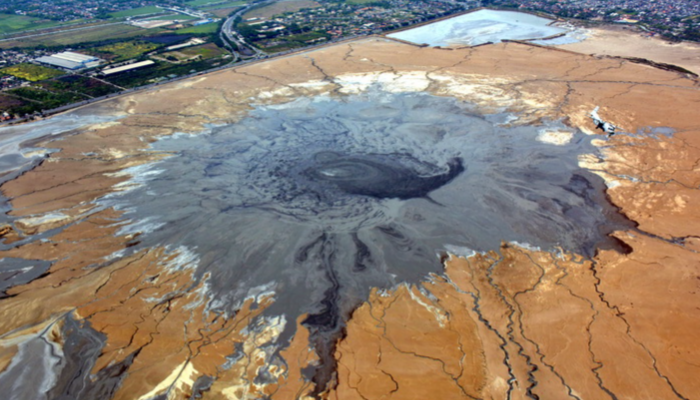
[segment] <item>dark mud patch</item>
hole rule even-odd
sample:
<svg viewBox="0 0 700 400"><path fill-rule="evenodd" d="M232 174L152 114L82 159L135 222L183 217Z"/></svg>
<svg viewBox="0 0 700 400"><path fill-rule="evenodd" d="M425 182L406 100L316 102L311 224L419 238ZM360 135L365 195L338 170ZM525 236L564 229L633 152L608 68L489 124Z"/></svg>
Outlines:
<svg viewBox="0 0 700 400"><path fill-rule="evenodd" d="M418 282L428 274L442 272L440 256L448 245L480 251L497 250L503 240L524 243L546 249L558 248L590 256L601 246L620 246L606 234L626 225L605 197L603 181L578 167L578 155L595 152L586 135L575 131L571 142L559 147L536 140L542 129L571 130L559 122L546 122L540 126L509 126L509 114L479 115L466 103L426 94L393 94L374 89L358 96L303 98L281 105L258 107L237 124L213 127L208 135L171 137L155 144L157 150L170 151L176 155L150 167L135 170L140 188L109 197L102 202L122 208L133 222L121 232L144 232L130 250L159 245L188 248L198 255L197 277L210 273L211 309L231 313L245 296L273 288L277 301L265 312L286 315L289 322L305 312L314 345L325 363L319 366L314 378L322 389L332 375L332 350L351 311L367 298L371 287L388 288L400 282ZM292 336L294 327L287 327L282 339Z"/></svg>
<svg viewBox="0 0 700 400"><path fill-rule="evenodd" d="M338 190L345 194L365 196L381 199L398 199L405 200L415 198L425 197L431 192L448 183L463 171L464 167L461 159L457 158L448 161L448 170L443 173L431 176L421 176L414 170L397 161L401 157L374 154L360 155L344 155L332 152L322 152L313 156L314 163L300 174L319 186L315 194L321 198L326 197L333 189Z"/></svg>

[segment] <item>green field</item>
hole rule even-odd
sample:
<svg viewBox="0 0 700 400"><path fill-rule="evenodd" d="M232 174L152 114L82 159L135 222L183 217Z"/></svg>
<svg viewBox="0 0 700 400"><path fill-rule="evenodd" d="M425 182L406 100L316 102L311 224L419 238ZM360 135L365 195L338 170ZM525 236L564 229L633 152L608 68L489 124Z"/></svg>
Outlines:
<svg viewBox="0 0 700 400"><path fill-rule="evenodd" d="M17 47L22 48L64 46L73 45L81 43L95 42L112 39L127 39L142 36L156 34L163 31L158 29L151 29L149 30L124 24L115 24L117 25L98 26L77 30L51 32L53 33L37 36L19 38L0 42L0 49L5 49Z"/></svg>
<svg viewBox="0 0 700 400"><path fill-rule="evenodd" d="M202 45L189 47L161 54L164 58L173 58L182 61L190 60L198 56L203 60L219 57L229 53L212 43L208 43Z"/></svg>
<svg viewBox="0 0 700 400"><path fill-rule="evenodd" d="M0 14L0 34L5 34L14 33L26 30L31 30L48 28L63 24L60 22L19 15Z"/></svg>
<svg viewBox="0 0 700 400"><path fill-rule="evenodd" d="M135 16L148 14L152 14L164 12L164 10L155 6L146 6L143 7L111 13L110 16L114 18L123 18Z"/></svg>
<svg viewBox="0 0 700 400"><path fill-rule="evenodd" d="M279 1L266 6L251 10L243 15L243 19L252 18L264 18L268 19L276 15L277 15L289 12L295 12L304 8L313 8L318 7L321 5L315 1L307 0L289 0L287 1Z"/></svg>
<svg viewBox="0 0 700 400"><path fill-rule="evenodd" d="M58 76L65 75L65 72L55 69L33 64L23 63L0 69L0 73L13 76L33 82L53 78Z"/></svg>
<svg viewBox="0 0 700 400"><path fill-rule="evenodd" d="M22 111L23 108L27 107L27 102L17 98L4 94L0 94L0 112L7 112L11 114L24 114Z"/></svg>
<svg viewBox="0 0 700 400"><path fill-rule="evenodd" d="M173 64L164 62L160 62L153 66L146 68L134 70L112 75L103 79L123 87L137 87L164 78L169 78L169 75L173 75L180 76L194 72L207 70L224 64L227 61L216 58L206 60L194 61L178 64Z"/></svg>
<svg viewBox="0 0 700 400"><path fill-rule="evenodd" d="M209 11L217 17L221 18L225 18L232 14L236 11L240 9L240 7L228 7L230 8L226 8L211 10Z"/></svg>
<svg viewBox="0 0 700 400"><path fill-rule="evenodd" d="M121 61L137 57L143 54L156 49L159 47L157 44L140 41L125 41L95 48L95 51L99 53L106 53L111 54L110 61Z"/></svg>
<svg viewBox="0 0 700 400"><path fill-rule="evenodd" d="M186 2L187 6L197 8L197 7L217 2L222 2L222 0L193 0Z"/></svg>
<svg viewBox="0 0 700 400"><path fill-rule="evenodd" d="M185 28L174 31L174 33L179 34L212 34L217 32L220 24L213 22L207 24Z"/></svg>
<svg viewBox="0 0 700 400"><path fill-rule="evenodd" d="M281 52L298 48L303 47L299 43L295 42L286 42L281 44L273 46L266 47L262 47L263 50L269 53L274 53Z"/></svg>
<svg viewBox="0 0 700 400"><path fill-rule="evenodd" d="M271 46L265 44L271 42L266 40L267 41L256 42L255 44L267 52L273 53L304 47L309 45L308 41L323 38L328 39L330 36L324 32L315 31L301 34L287 36L271 40L273 41L278 43Z"/></svg>
<svg viewBox="0 0 700 400"><path fill-rule="evenodd" d="M40 82L41 87L55 93L68 92L77 92L90 97L98 97L114 93L120 90L116 87L89 77L74 75L68 75L63 77Z"/></svg>
<svg viewBox="0 0 700 400"><path fill-rule="evenodd" d="M180 50L181 53L192 56L198 55L202 56L202 59L207 59L222 56L229 53L228 52L220 48L213 43L207 43L202 45L189 47L184 49Z"/></svg>
<svg viewBox="0 0 700 400"><path fill-rule="evenodd" d="M9 114L22 116L36 111L47 110L88 99L118 92L119 88L92 78L74 75L68 75L63 77L41 81L34 87L13 89L5 91L0 94L0 112L8 112Z"/></svg>
<svg viewBox="0 0 700 400"><path fill-rule="evenodd" d="M206 11L216 9L225 8L238 7L247 4L247 2L245 1L232 1L230 2L222 3L214 5L197 7L200 10Z"/></svg>
<svg viewBox="0 0 700 400"><path fill-rule="evenodd" d="M19 88L6 91L5 93L21 100L25 100L23 105L7 111L12 114L16 113L21 115L27 113L43 110L49 110L54 108L88 99L89 97L81 94L69 92L56 93L51 91L33 88Z"/></svg>
<svg viewBox="0 0 700 400"><path fill-rule="evenodd" d="M167 14L169 15L165 15L152 18L148 18L148 20L153 20L151 21L160 20L192 20L197 18L188 15L180 14Z"/></svg>

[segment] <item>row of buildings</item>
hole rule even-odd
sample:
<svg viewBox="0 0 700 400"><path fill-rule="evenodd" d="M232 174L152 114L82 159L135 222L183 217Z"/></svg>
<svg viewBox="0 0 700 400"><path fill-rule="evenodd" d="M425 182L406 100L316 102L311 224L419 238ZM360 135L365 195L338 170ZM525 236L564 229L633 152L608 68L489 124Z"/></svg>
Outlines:
<svg viewBox="0 0 700 400"><path fill-rule="evenodd" d="M586 20L596 20L609 22L641 24L650 32L672 38L692 40L700 40L700 0L561 0L557 1L537 0L490 0L483 2L489 5L515 7L523 9L542 11L568 18L576 18Z"/></svg>
<svg viewBox="0 0 700 400"><path fill-rule="evenodd" d="M315 32L316 36L321 34L331 40L347 36L369 34L388 29L403 26L463 10L467 5L463 3L429 0L385 0L368 5L353 4L345 2L323 2L317 7L308 8L282 14L269 19L246 20L244 24L238 26L238 31L250 41L261 47L268 47L283 44L287 36L293 37L302 33ZM318 36L305 40L306 45L323 39Z"/></svg>
<svg viewBox="0 0 700 400"><path fill-rule="evenodd" d="M177 4L182 2L175 0L125 0L115 1L93 0L12 0L0 2L0 13L23 15L58 21L71 21L79 19L90 19L107 17L109 13L138 8L144 6Z"/></svg>

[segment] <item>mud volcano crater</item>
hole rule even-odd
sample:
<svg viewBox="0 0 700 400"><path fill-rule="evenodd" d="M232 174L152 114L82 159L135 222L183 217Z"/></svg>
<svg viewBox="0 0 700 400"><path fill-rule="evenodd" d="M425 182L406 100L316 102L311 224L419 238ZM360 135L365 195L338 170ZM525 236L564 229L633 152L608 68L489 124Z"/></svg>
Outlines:
<svg viewBox="0 0 700 400"><path fill-rule="evenodd" d="M374 154L362 155L345 155L329 151L325 151L316 154L312 157L313 165L303 170L301 176L314 183L308 187L318 186L317 196L327 198L330 191L337 190L347 194L367 196L379 199L387 199L392 198L405 200L413 198L427 197L430 192L448 183L463 171L464 167L461 158L449 159L447 172L432 176L421 176L414 170L404 165L391 156Z"/></svg>
<svg viewBox="0 0 700 400"><path fill-rule="evenodd" d="M588 137L552 120L537 126L511 126L512 115L505 113L480 115L472 105L449 98L419 93L389 93L375 87L361 94L343 97L300 98L286 104L258 106L236 124L212 127L208 134L176 136L159 141L154 148L174 154L137 178L143 186L108 200L124 210L134 223L123 230L144 232L139 247L161 245L187 248L198 255L197 277L209 275L210 308L232 313L246 296L267 291L275 292L275 302L265 313L284 316L291 322L303 313L324 363L332 359L332 346L350 312L367 297L371 287L386 288L401 282L417 282L430 273L443 270L438 256L446 250L459 253L498 249L502 241L514 241L552 250L558 248L591 256L598 248L616 245L606 234L625 224L605 198L603 181L578 166L578 155L596 152ZM536 140L543 130L566 130L573 134L573 141L558 146ZM326 381L333 366L321 363L315 380ZM293 324L288 324L284 337L294 333Z"/></svg>

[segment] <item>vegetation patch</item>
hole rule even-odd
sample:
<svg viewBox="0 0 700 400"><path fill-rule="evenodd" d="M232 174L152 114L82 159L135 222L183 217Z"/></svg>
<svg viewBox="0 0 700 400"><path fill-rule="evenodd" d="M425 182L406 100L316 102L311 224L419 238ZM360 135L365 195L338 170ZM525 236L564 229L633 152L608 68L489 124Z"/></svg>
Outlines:
<svg viewBox="0 0 700 400"><path fill-rule="evenodd" d="M247 4L245 1L228 1L230 2L226 2L215 4L204 6L196 7L200 10L202 10L206 11L224 8L238 7L243 6Z"/></svg>
<svg viewBox="0 0 700 400"><path fill-rule="evenodd" d="M206 24L184 28L175 31L175 33L180 34L188 34L203 35L207 35L216 33L219 29L220 23L211 22Z"/></svg>
<svg viewBox="0 0 700 400"><path fill-rule="evenodd" d="M53 47L62 49L66 46L70 46L85 43L89 43L100 42L117 39L128 39L142 36L146 34L154 34L163 31L155 29L145 29L125 24L117 24L115 25L105 25L76 30L60 31L44 34L37 36L26 37L0 42L0 49L19 48L34 48L36 47L49 48Z"/></svg>
<svg viewBox="0 0 700 400"><path fill-rule="evenodd" d="M207 44L185 48L180 51L184 54L194 56L198 55L202 57L202 59L207 59L222 56L228 53L224 50L218 47L212 43L207 43Z"/></svg>
<svg viewBox="0 0 700 400"><path fill-rule="evenodd" d="M17 77L26 80L34 82L52 78L63 75L65 75L65 72L55 69L38 65L26 63L22 63L0 69L0 73Z"/></svg>
<svg viewBox="0 0 700 400"><path fill-rule="evenodd" d="M17 88L6 91L5 93L22 101L22 105L16 105L11 107L6 111L11 114L17 114L21 116L35 112L50 110L61 106L86 100L88 97L79 93L69 92L63 92L57 93L42 89L36 88Z"/></svg>
<svg viewBox="0 0 700 400"><path fill-rule="evenodd" d="M113 57L109 57L111 61L121 61L138 57L150 51L157 49L159 45L150 42L142 41L125 41L99 47L94 50L100 53L107 53Z"/></svg>
<svg viewBox="0 0 700 400"><path fill-rule="evenodd" d="M192 0L186 2L187 6L192 7L197 7L207 5L214 3L223 3L227 1L223 0Z"/></svg>
<svg viewBox="0 0 700 400"><path fill-rule="evenodd" d="M290 0L288 1L282 1L273 3L267 6L251 10L243 16L244 19L251 18L264 18L268 19L273 16L287 12L295 12L304 8L313 8L318 7L321 5L315 1L307 0Z"/></svg>
<svg viewBox="0 0 700 400"><path fill-rule="evenodd" d="M226 8L217 9L213 10L210 10L211 13L220 18L225 18L229 16L242 7L228 7Z"/></svg>
<svg viewBox="0 0 700 400"><path fill-rule="evenodd" d="M7 112L12 115L18 114L17 110L24 106L26 106L26 102L16 97L0 93L0 113Z"/></svg>
<svg viewBox="0 0 700 400"><path fill-rule="evenodd" d="M159 13L164 12L164 10L158 7L154 6L146 6L143 7L111 13L108 15L114 18L123 18L135 16L139 15L143 15Z"/></svg>
<svg viewBox="0 0 700 400"><path fill-rule="evenodd" d="M53 92L63 92L61 91L75 92L94 98L118 92L120 89L117 87L90 77L75 75L69 75L64 77L41 82L42 87Z"/></svg>
<svg viewBox="0 0 700 400"><path fill-rule="evenodd" d="M134 87L191 74L206 70L223 65L226 60L217 59L212 59L175 64L164 62L160 62L156 65L148 68L133 70L105 77L104 80L123 87Z"/></svg>
<svg viewBox="0 0 700 400"><path fill-rule="evenodd" d="M147 19L150 21L169 20L179 20L183 21L196 19L195 17L188 15L181 14L177 13L173 14L170 14Z"/></svg>
<svg viewBox="0 0 700 400"><path fill-rule="evenodd" d="M38 18L13 14L0 14L0 34L5 34L18 32L26 30L30 30L43 29L59 25L62 23L60 22L48 20L43 20Z"/></svg>
<svg viewBox="0 0 700 400"><path fill-rule="evenodd" d="M228 53L211 42L203 45L189 47L161 54L161 56L170 61L179 62L194 60L204 60L223 56Z"/></svg>
<svg viewBox="0 0 700 400"><path fill-rule="evenodd" d="M327 33L315 31L316 32L309 32L300 34L281 37L264 40L257 43L256 44L262 47L266 51L272 53L284 51L297 48L305 47L326 40L331 37Z"/></svg>
<svg viewBox="0 0 700 400"><path fill-rule="evenodd" d="M183 42L192 38L192 35L167 34L161 35L146 37L142 39L148 42L166 45L171 45Z"/></svg>

